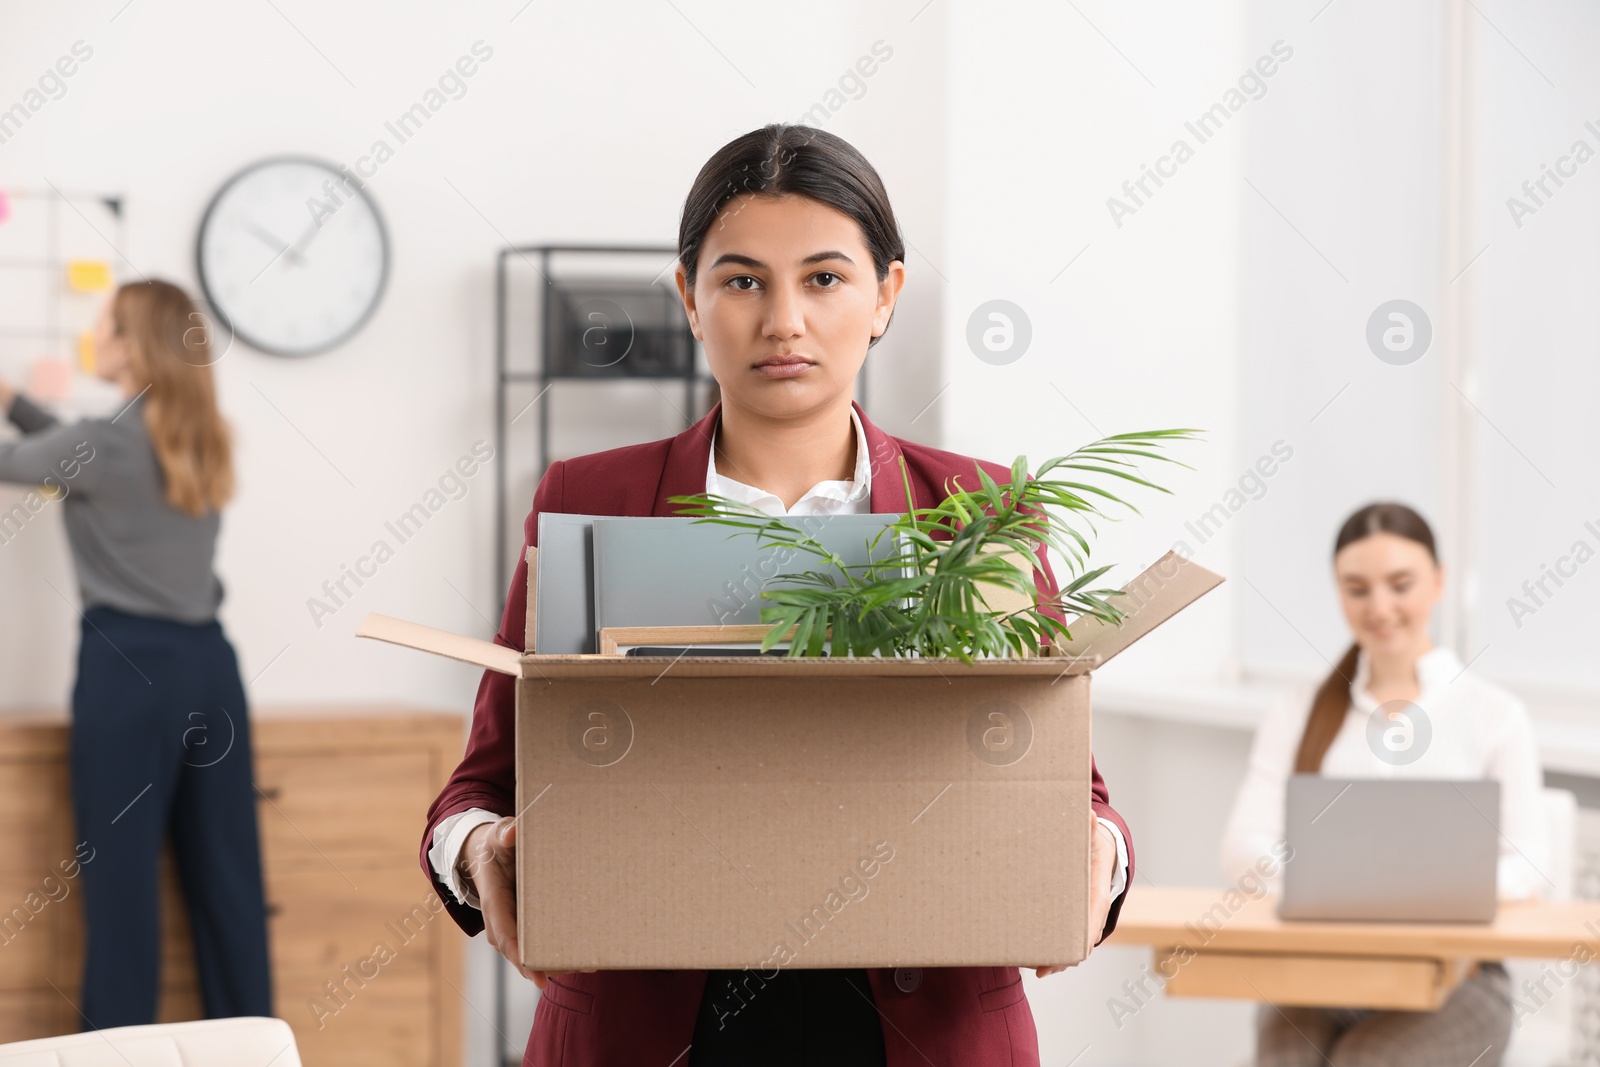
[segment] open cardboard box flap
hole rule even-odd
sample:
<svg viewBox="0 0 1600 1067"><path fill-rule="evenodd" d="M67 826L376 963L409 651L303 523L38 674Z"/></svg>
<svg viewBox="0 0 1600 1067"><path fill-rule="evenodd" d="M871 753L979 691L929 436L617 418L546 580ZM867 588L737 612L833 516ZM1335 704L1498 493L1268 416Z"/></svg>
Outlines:
<svg viewBox="0 0 1600 1067"><path fill-rule="evenodd" d="M804 672L807 677L829 674L917 674L954 669L1002 672L1008 674L1077 674L1095 670L1223 581L1223 577L1171 550L1125 585L1113 603L1126 614L1121 624L1113 626L1083 615L1070 622L1071 641L1057 640L1047 656L1034 659L987 659L968 665L941 660L858 657L732 657L698 656L685 659L674 668L674 674L705 677ZM590 655L537 655L531 648L526 654L492 641L475 638L372 612L359 625L355 634L455 659L515 677L544 676L626 677L658 673L670 657L629 657ZM532 614L536 568L529 566L529 643L533 644Z"/></svg>

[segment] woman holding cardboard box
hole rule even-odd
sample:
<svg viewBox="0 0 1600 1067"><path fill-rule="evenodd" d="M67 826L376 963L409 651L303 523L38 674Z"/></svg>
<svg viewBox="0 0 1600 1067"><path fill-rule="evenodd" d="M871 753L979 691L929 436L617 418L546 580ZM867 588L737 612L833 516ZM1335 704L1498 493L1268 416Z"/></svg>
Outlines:
<svg viewBox="0 0 1600 1067"><path fill-rule="evenodd" d="M0 445L0 481L45 486L59 494L82 600L80 649L72 698L71 753L72 799L83 864L87 950L81 999L75 1004L87 1030L155 1022L160 981L159 860L169 832L189 911L204 1009L208 1017L271 1015L271 985L246 698L233 649L215 616L224 591L212 567L221 510L233 489L229 435L215 403L209 342L190 297L171 283L148 280L122 286L102 308L96 335L96 375L119 386L127 404L114 416L63 424L0 381L0 407L25 436Z"/></svg>
<svg viewBox="0 0 1600 1067"><path fill-rule="evenodd" d="M935 505L950 477L974 475L975 460L885 435L851 400L853 384L871 346L886 331L905 276L904 246L879 175L857 151L837 136L805 127L772 125L729 142L703 167L684 205L676 279L690 325L704 347L723 400L702 421L673 438L554 463L541 479L524 529L532 547L541 511L615 515L671 515L670 496L705 491L731 497L773 514L811 515L905 510L899 460L904 458L918 507ZM542 990L525 1062L610 1067L743 1064L1038 1065L1036 1030L1016 967L784 971L751 998L736 996L738 972L612 971L562 975L524 971ZM516 896L515 873L512 678L490 671L483 676L465 757L429 813L421 860L458 923L471 935L484 928L498 952L517 965ZM1089 943L1096 943L1112 928L1132 866L1131 842L1096 770L1090 800L1094 819ZM496 644L524 648L526 552L516 567ZM1036 578L1043 595L1054 596L1054 580L1042 551ZM982 467L1003 483L1010 472L987 462Z"/></svg>
<svg viewBox="0 0 1600 1067"><path fill-rule="evenodd" d="M1549 847L1539 808L1542 775L1531 721L1520 700L1472 673L1450 649L1434 647L1427 627L1443 591L1443 574L1430 527L1413 509L1397 503L1375 503L1354 512L1341 527L1335 542L1334 564L1342 605L1355 641L1307 705L1287 706L1259 729L1223 844L1224 867L1235 875L1281 847L1285 831L1285 787L1290 774L1319 773L1342 778L1493 778L1501 784L1498 895L1505 901L1536 896L1549 882L1542 873ZM1259 1008L1257 1063L1266 1067L1339 1063L1433 1065L1472 1063L1494 1067L1505 1053L1513 1018L1508 974L1500 963L1486 962L1435 1011L1374 1011L1264 1005ZM1425 749L1379 748L1370 740L1369 725L1375 716L1415 718L1419 707L1431 725ZM1423 733L1408 721L1400 745L1423 744Z"/></svg>

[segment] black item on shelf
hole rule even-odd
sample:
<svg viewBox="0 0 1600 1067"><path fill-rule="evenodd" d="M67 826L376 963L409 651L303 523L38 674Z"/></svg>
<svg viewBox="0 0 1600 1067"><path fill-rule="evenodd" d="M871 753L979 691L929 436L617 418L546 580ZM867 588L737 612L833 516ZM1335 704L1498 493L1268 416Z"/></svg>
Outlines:
<svg viewBox="0 0 1600 1067"><path fill-rule="evenodd" d="M693 371L694 345L677 292L664 285L621 281L571 282L557 280L550 284L544 348L545 373L548 378L597 378L620 377L683 379Z"/></svg>

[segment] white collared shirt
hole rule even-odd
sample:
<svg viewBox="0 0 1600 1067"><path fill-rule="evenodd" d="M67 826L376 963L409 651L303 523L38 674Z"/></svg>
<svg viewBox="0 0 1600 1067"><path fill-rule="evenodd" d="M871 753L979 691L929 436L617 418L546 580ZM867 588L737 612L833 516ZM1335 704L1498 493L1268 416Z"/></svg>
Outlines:
<svg viewBox="0 0 1600 1067"><path fill-rule="evenodd" d="M1368 723L1380 705L1369 692L1370 670L1367 654L1360 652L1346 717L1322 762L1322 775L1347 779L1494 779L1501 784L1500 851L1497 874L1498 895L1503 899L1519 899L1549 893L1550 842L1541 812L1543 779L1532 722L1520 699L1466 669L1452 649L1435 648L1419 657L1415 667L1420 694L1415 702L1429 721L1427 747L1416 761L1402 764L1382 759L1368 742ZM1308 693L1305 699L1283 705L1260 724L1223 842L1223 866L1228 878L1238 878L1269 854L1285 835L1285 793L1312 702Z"/></svg>
<svg viewBox="0 0 1600 1067"><path fill-rule="evenodd" d="M717 428L713 429L706 476L706 493L723 496L757 508L770 515L805 515L860 514L870 512L871 467L869 447L862 423L852 405L850 413L856 436L856 451L853 477L848 480L826 480L818 482L787 510L776 495L719 473L716 467L716 450Z"/></svg>
<svg viewBox="0 0 1600 1067"><path fill-rule="evenodd" d="M716 429L713 433L707 467L705 492L748 504L770 515L808 515L861 514L870 513L871 469L869 446L861 420L852 405L850 413L856 434L856 451L853 477L848 480L825 480L817 483L787 510L777 495L719 473L716 468ZM477 908L478 900L465 889L454 869L468 834L478 826L500 818L486 809L474 808L443 819L435 829L428 857L437 876L461 902ZM1127 845L1119 828L1108 819L1097 817L1116 840L1117 857L1110 894L1113 900L1125 889L1127 872Z"/></svg>

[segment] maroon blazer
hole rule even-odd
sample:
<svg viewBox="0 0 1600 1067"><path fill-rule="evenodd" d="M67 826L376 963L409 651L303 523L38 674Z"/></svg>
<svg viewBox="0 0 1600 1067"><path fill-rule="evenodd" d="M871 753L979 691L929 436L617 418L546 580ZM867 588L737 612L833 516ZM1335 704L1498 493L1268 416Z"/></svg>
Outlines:
<svg viewBox="0 0 1600 1067"><path fill-rule="evenodd" d="M605 971L551 978L538 1005L523 1064L541 1067L638 1067L683 1067L708 974L702 971ZM1017 967L868 970L883 1029L888 1067L1038 1067L1036 1028ZM704 492L711 437L721 406L678 436L552 463L539 483L525 526L526 546L535 546L540 512L668 517L676 512L668 497ZM448 816L477 806L503 815L514 813L514 680L509 676L485 670L477 695L472 725L463 759L430 809L421 847L421 864L453 918L471 936L484 929L480 911L460 903L434 878L427 854L435 826ZM932 507L945 497L947 480L961 475L972 488L974 459L885 435L856 406L871 454L871 512L904 513L906 497L898 460L905 458L916 507ZM519 651L525 649L526 551L516 566L496 643ZM1097 769L1092 769L1092 810L1119 826L1129 847L1129 884L1132 880L1132 839L1122 818L1109 806L1107 790ZM1036 580L1043 595L1054 596L1057 586L1042 547ZM1009 481L1009 468L985 461L981 466L1002 485ZM1104 933L1112 931L1123 900L1113 900Z"/></svg>

